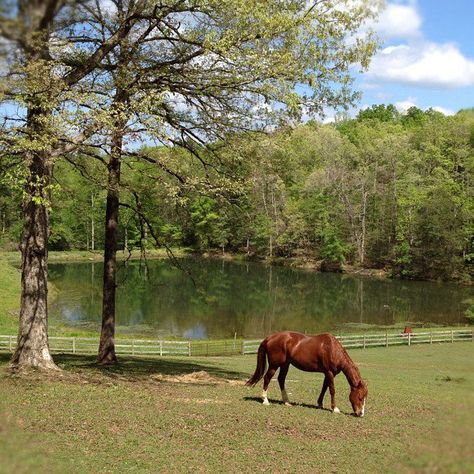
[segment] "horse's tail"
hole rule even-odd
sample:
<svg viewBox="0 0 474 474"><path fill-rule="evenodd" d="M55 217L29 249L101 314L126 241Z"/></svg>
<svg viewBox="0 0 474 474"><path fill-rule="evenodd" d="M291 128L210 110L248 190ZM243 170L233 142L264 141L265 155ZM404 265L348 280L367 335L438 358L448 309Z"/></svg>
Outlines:
<svg viewBox="0 0 474 474"><path fill-rule="evenodd" d="M260 345L258 349L257 358L257 365L255 371L253 375L246 383L247 386L254 386L260 381L263 376L265 372L266 366L267 353L266 342L266 338Z"/></svg>

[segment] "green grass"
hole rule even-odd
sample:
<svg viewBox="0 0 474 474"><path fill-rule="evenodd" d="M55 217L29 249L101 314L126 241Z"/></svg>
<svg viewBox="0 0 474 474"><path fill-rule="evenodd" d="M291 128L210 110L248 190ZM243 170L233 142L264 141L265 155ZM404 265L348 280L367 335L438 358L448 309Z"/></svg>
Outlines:
<svg viewBox="0 0 474 474"><path fill-rule="evenodd" d="M259 398L261 387L247 388L242 383L255 369L255 356L216 358L123 359L119 367L101 368L94 365L92 357L56 356L56 361L64 370L61 376L13 376L0 372L0 472L234 472L414 472L467 473L474 469L474 343L466 343L360 350L350 352L369 384L369 396L364 419L349 416L348 386L343 375L336 377L337 402L343 414L337 416L326 410L317 410L314 405L322 382L322 374L309 374L291 368L286 382L294 407L282 406L276 379L270 387L271 406L263 406ZM205 370L209 378L188 377L192 383L183 383L183 375ZM7 354L0 357L0 365L7 365Z"/></svg>
<svg viewBox="0 0 474 474"><path fill-rule="evenodd" d="M64 262L103 261L103 250L88 251L82 250L72 250L70 251L48 251L48 260L51 262ZM14 265L20 265L21 259L20 252L8 252L0 250L0 258ZM166 249L149 249L146 253L147 258L166 258L167 254ZM126 252L121 251L117 252L117 258L120 260L124 260L128 258L135 259L142 258L139 250L133 250L130 255ZM192 249L188 248L171 248L173 254L178 257L182 257L192 253Z"/></svg>
<svg viewBox="0 0 474 474"><path fill-rule="evenodd" d="M18 312L20 301L20 272L10 264L4 254L0 254L0 333L12 334L12 330L16 330L18 325Z"/></svg>

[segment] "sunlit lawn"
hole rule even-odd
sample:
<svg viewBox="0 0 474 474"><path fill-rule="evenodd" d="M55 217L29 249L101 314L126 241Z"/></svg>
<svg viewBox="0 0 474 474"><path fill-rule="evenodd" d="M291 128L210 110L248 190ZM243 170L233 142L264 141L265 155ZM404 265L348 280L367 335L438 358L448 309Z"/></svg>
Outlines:
<svg viewBox="0 0 474 474"><path fill-rule="evenodd" d="M271 383L269 396L275 402L266 408L259 400L261 386L251 389L242 384L255 369L255 356L209 358L123 359L120 367L109 369L97 368L90 357L55 356L65 373L59 377L17 377L0 371L0 472L301 472L474 472L474 344L470 342L440 345L354 350L350 353L369 382L369 398L366 415L362 420L349 415L348 386L342 374L337 377L337 401L343 414L336 415L327 410L316 410L314 405L322 380L322 374L307 374L291 368L287 380L287 387L295 406L289 408L282 405L276 379ZM1 365L7 367L7 354L2 354ZM208 374L187 375L201 370Z"/></svg>

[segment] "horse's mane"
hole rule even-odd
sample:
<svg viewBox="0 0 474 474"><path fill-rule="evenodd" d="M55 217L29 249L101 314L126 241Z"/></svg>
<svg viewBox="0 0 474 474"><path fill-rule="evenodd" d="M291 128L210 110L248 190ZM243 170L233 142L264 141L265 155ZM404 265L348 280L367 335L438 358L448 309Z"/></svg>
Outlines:
<svg viewBox="0 0 474 474"><path fill-rule="evenodd" d="M346 363L345 367L342 367L342 370L349 382L351 383L351 379L354 383L356 378L362 380L358 366L355 364L340 341L334 337L341 349L344 358Z"/></svg>

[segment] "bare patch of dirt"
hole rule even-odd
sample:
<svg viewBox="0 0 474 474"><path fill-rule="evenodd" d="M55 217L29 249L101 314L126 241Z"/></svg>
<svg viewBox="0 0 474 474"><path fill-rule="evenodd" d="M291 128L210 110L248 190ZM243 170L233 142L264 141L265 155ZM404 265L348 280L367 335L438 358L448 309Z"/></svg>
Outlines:
<svg viewBox="0 0 474 474"><path fill-rule="evenodd" d="M179 402L187 403L200 404L228 404L231 402L222 401L224 400L210 399L189 398L178 398Z"/></svg>
<svg viewBox="0 0 474 474"><path fill-rule="evenodd" d="M224 384L229 383L233 385L243 385L245 381L233 380L229 380L221 378L211 376L208 372L204 371L198 371L190 373L181 375L166 375L159 373L151 375L150 378L151 380L161 382L181 383L188 384L213 384L211 385Z"/></svg>

